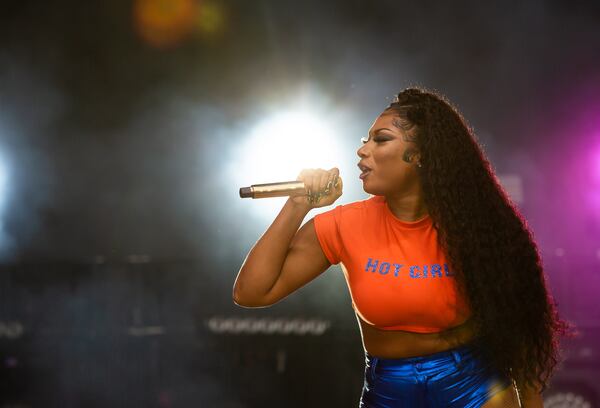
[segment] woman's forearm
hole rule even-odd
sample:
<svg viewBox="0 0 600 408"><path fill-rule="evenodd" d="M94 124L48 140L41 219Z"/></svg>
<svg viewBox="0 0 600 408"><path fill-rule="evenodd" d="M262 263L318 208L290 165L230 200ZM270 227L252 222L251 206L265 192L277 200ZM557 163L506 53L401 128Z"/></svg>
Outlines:
<svg viewBox="0 0 600 408"><path fill-rule="evenodd" d="M281 272L292 239L298 230L303 220L309 211L311 207L296 204L289 198L271 225L251 249L243 263L236 279L233 290L233 298L236 304L250 307L263 305L262 300L276 282Z"/></svg>

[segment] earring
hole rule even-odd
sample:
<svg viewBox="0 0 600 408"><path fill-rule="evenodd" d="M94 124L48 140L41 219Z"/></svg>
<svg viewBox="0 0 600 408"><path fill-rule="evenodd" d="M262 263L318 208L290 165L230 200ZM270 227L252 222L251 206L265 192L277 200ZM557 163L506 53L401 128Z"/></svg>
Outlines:
<svg viewBox="0 0 600 408"><path fill-rule="evenodd" d="M420 169L422 166L420 162L418 162L417 165Z"/></svg>

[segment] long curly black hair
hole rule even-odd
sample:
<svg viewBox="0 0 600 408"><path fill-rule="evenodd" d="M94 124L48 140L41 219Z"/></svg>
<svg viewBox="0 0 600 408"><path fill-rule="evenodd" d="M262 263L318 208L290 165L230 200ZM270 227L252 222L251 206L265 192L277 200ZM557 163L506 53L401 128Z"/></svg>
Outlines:
<svg viewBox="0 0 600 408"><path fill-rule="evenodd" d="M410 87L399 93L383 113L394 113L402 128L415 144L420 154L421 167L416 168L420 178L426 206L438 233L438 243L445 250L448 260L454 271L458 290L470 305L476 336L472 343L477 356L515 380L519 387L527 386L544 391L555 368L562 358L559 347L560 336L574 336L573 325L559 317L553 298L548 291L538 248L524 218L501 186L489 162L477 141L473 130L454 106L439 92L426 90L421 87Z"/></svg>

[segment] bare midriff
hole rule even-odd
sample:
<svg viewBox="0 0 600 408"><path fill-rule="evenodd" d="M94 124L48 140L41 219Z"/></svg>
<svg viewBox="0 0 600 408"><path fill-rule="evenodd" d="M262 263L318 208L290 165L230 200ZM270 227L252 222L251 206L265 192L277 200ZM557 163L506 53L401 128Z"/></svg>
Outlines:
<svg viewBox="0 0 600 408"><path fill-rule="evenodd" d="M356 315L360 325L361 333L364 348L370 355L382 358L401 358L426 355L435 353L458 347L468 342L473 339L474 333L471 318L459 325L446 330L442 333L420 333L398 330L381 330L363 321L360 316Z"/></svg>

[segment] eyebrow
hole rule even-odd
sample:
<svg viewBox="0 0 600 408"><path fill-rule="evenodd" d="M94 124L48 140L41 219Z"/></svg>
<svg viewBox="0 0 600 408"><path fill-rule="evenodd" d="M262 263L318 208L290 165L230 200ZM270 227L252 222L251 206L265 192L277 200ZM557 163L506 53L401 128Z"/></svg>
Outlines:
<svg viewBox="0 0 600 408"><path fill-rule="evenodd" d="M381 131L382 130L387 130L391 132L394 132L391 129L387 128L381 128L377 129L369 133L369 137L370 136Z"/></svg>

